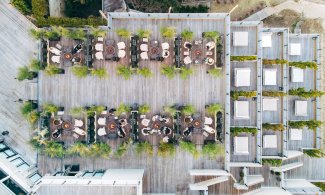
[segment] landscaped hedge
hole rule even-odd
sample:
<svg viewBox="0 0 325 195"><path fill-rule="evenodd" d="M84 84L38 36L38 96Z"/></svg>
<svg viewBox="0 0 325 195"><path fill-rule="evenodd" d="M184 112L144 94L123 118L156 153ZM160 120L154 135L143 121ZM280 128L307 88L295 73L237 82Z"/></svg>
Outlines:
<svg viewBox="0 0 325 195"><path fill-rule="evenodd" d="M267 164L271 166L275 166L278 167L282 165L282 159L262 159L262 164L264 164L262 165Z"/></svg>
<svg viewBox="0 0 325 195"><path fill-rule="evenodd" d="M262 95L264 96L271 97L283 97L287 95L285 92L279 91L262 91Z"/></svg>
<svg viewBox="0 0 325 195"><path fill-rule="evenodd" d="M257 92L255 91L231 91L230 95L233 99L234 100L239 100L237 99L241 96L249 98L254 97L256 97Z"/></svg>
<svg viewBox="0 0 325 195"><path fill-rule="evenodd" d="M325 94L324 93L324 92L316 90L311 90L307 91L306 92L304 88L299 88L295 89L290 89L289 91L289 95L294 95L305 98L314 98L319 97Z"/></svg>
<svg viewBox="0 0 325 195"><path fill-rule="evenodd" d="M289 126L292 128L296 128L301 129L305 127L308 127L308 129L315 130L316 128L321 126L323 122L314 120L310 120L308 121L289 121Z"/></svg>
<svg viewBox="0 0 325 195"><path fill-rule="evenodd" d="M263 129L268 130L278 131L282 131L284 130L284 126L281 124L277 124L263 123L262 126Z"/></svg>
<svg viewBox="0 0 325 195"><path fill-rule="evenodd" d="M101 19L103 18L98 17L78 18L67 18L59 17L61 18L55 17L50 17L46 18L38 17L36 21L36 25L39 27L57 26L70 27L82 27L86 25L93 26L107 25L107 24L106 20Z"/></svg>
<svg viewBox="0 0 325 195"><path fill-rule="evenodd" d="M283 65L288 63L288 61L283 59L263 59L263 64L266 65L279 65L277 64Z"/></svg>
<svg viewBox="0 0 325 195"><path fill-rule="evenodd" d="M255 135L257 132L257 128L247 127L231 127L230 130L231 134L235 136L239 135L241 133L252 133L250 134Z"/></svg>
<svg viewBox="0 0 325 195"><path fill-rule="evenodd" d="M11 0L12 5L18 9L22 14L27 15L31 14L31 9L32 9L31 5L31 1L29 0Z"/></svg>
<svg viewBox="0 0 325 195"><path fill-rule="evenodd" d="M309 68L317 70L318 68L317 63L315 62L304 62L298 61L300 62L289 62L289 66L297 67L303 69Z"/></svg>
<svg viewBox="0 0 325 195"><path fill-rule="evenodd" d="M39 17L43 17L48 15L48 1L46 0L32 0L32 10L33 14L36 18Z"/></svg>
<svg viewBox="0 0 325 195"><path fill-rule="evenodd" d="M233 61L248 61L257 60L257 56L230 56L230 60Z"/></svg>

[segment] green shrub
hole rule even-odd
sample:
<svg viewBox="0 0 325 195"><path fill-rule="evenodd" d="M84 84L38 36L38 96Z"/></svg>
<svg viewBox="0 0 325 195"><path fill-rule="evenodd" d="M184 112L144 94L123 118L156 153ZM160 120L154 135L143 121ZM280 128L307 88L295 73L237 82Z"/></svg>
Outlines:
<svg viewBox="0 0 325 195"><path fill-rule="evenodd" d="M101 143L97 142L97 143L92 144L89 149L89 155L92 157L99 157L103 158L108 159L111 152L112 151L110 146L109 145L105 143Z"/></svg>
<svg viewBox="0 0 325 195"><path fill-rule="evenodd" d="M66 37L67 38L78 40L86 40L86 36L87 36L85 31L83 29L69 30L67 31L66 29L62 28L62 36Z"/></svg>
<svg viewBox="0 0 325 195"><path fill-rule="evenodd" d="M84 108L85 107L80 107L82 106L78 107L74 107L70 109L70 114L75 117L79 117L80 116L84 113L86 112Z"/></svg>
<svg viewBox="0 0 325 195"><path fill-rule="evenodd" d="M142 29L138 29L137 31L137 35L141 38L145 38L143 37L149 38L151 34L151 30Z"/></svg>
<svg viewBox="0 0 325 195"><path fill-rule="evenodd" d="M322 125L322 123L323 122L314 120L310 120L308 121L289 121L289 126L292 128L303 129L301 128L307 127L309 129L314 130Z"/></svg>
<svg viewBox="0 0 325 195"><path fill-rule="evenodd" d="M170 66L163 64L161 68L161 74L165 75L168 79L170 79L174 78L175 74L175 68L172 66Z"/></svg>
<svg viewBox="0 0 325 195"><path fill-rule="evenodd" d="M196 148L195 144L191 142L185 141L180 141L179 144L180 148L185 151L188 152L193 155L196 160L198 158L200 154L198 150Z"/></svg>
<svg viewBox="0 0 325 195"><path fill-rule="evenodd" d="M121 28L116 30L117 35L123 38L129 38L131 34L129 31L124 28Z"/></svg>
<svg viewBox="0 0 325 195"><path fill-rule="evenodd" d="M201 4L197 6L178 6L174 4L172 4L174 13L208 13L209 11L209 7L205 5L201 5ZM164 1L163 3L165 3Z"/></svg>
<svg viewBox="0 0 325 195"><path fill-rule="evenodd" d="M215 116L216 112L220 111L224 110L223 109L222 105L218 103L216 103L208 105L205 109L208 114L212 116Z"/></svg>
<svg viewBox="0 0 325 195"><path fill-rule="evenodd" d="M140 142L136 144L135 150L138 155L142 155L140 154L145 153L149 155L150 156L154 155L153 154L153 147L149 142L145 141L146 142Z"/></svg>
<svg viewBox="0 0 325 195"><path fill-rule="evenodd" d="M284 129L284 128L283 124L277 124L263 123L262 125L263 129L268 130L279 131L283 131Z"/></svg>
<svg viewBox="0 0 325 195"><path fill-rule="evenodd" d="M209 143L205 145L204 145L202 149L202 153L210 157L210 158L214 158L214 159L219 156L224 156L225 150L223 145L214 143Z"/></svg>
<svg viewBox="0 0 325 195"><path fill-rule="evenodd" d="M48 1L46 0L32 0L32 10L33 14L36 18L41 17L47 16L48 14Z"/></svg>
<svg viewBox="0 0 325 195"><path fill-rule="evenodd" d="M282 159L264 159L263 157L262 162L263 166L265 164L272 166L279 167L282 165Z"/></svg>
<svg viewBox="0 0 325 195"><path fill-rule="evenodd" d="M97 113L98 114L104 111L105 110L105 106L96 106L94 105L90 107L86 110L87 115L89 116L93 116Z"/></svg>
<svg viewBox="0 0 325 195"><path fill-rule="evenodd" d="M22 66L24 67L19 67L18 72L17 80L21 81L26 80L26 79L31 80L37 76L37 74L35 74L35 72L28 70L30 69L26 66Z"/></svg>
<svg viewBox="0 0 325 195"><path fill-rule="evenodd" d="M320 188L321 188L322 191L325 192L325 183L323 182L313 182L314 185Z"/></svg>
<svg viewBox="0 0 325 195"><path fill-rule="evenodd" d="M11 4L19 10L23 15L27 15L31 14L31 4L29 0L11 0Z"/></svg>
<svg viewBox="0 0 325 195"><path fill-rule="evenodd" d="M44 150L45 154L51 157L52 158L56 157L61 158L63 158L66 153L66 151L63 146L63 145L54 141L49 141L45 146Z"/></svg>
<svg viewBox="0 0 325 195"><path fill-rule="evenodd" d="M233 61L250 61L257 60L257 56L230 56L230 60Z"/></svg>
<svg viewBox="0 0 325 195"><path fill-rule="evenodd" d="M77 142L75 143L68 148L67 153L70 155L78 155L82 157L86 157L90 155L90 150L87 144L81 142Z"/></svg>
<svg viewBox="0 0 325 195"><path fill-rule="evenodd" d="M320 149L305 149L307 150L303 150L303 153L307 155L312 158L324 158L325 156L325 152Z"/></svg>
<svg viewBox="0 0 325 195"><path fill-rule="evenodd" d="M266 65L279 65L277 64L283 65L288 63L288 61L283 59L263 59L263 64Z"/></svg>
<svg viewBox="0 0 325 195"><path fill-rule="evenodd" d="M148 67L144 67L144 68L137 69L137 74L138 74L146 78L148 78L152 77L153 73L151 71Z"/></svg>
<svg viewBox="0 0 325 195"><path fill-rule="evenodd" d="M29 67L32 71L36 71L36 72L44 69L42 62L38 60L34 59L33 59L30 64Z"/></svg>
<svg viewBox="0 0 325 195"><path fill-rule="evenodd" d="M184 67L181 67L180 70L180 77L185 80L188 79L188 78L191 74L192 76L194 72L193 69Z"/></svg>
<svg viewBox="0 0 325 195"><path fill-rule="evenodd" d="M71 70L74 75L79 78L83 78L87 76L89 71L87 66L77 65L76 65L72 67Z"/></svg>
<svg viewBox="0 0 325 195"><path fill-rule="evenodd" d="M304 88L299 88L295 89L291 89L288 91L289 95L294 95L305 98L313 98L320 97L325 94L324 93L324 92L316 90L311 90L307 91L306 92Z"/></svg>
<svg viewBox="0 0 325 195"><path fill-rule="evenodd" d="M106 70L107 69L103 67L101 68L93 69L91 70L91 74L94 76L96 76L101 79L108 78L108 74Z"/></svg>
<svg viewBox="0 0 325 195"><path fill-rule="evenodd" d="M44 114L51 113L49 114L56 113L58 112L58 107L56 105L52 104L44 104L42 107L43 112Z"/></svg>
<svg viewBox="0 0 325 195"><path fill-rule="evenodd" d="M32 111L25 116L26 120L32 125L35 125L39 118L40 117L40 113L38 111L34 110Z"/></svg>
<svg viewBox="0 0 325 195"><path fill-rule="evenodd" d="M20 110L21 110L22 115L25 116L26 116L31 112L37 108L37 104L34 103L30 101L27 101L23 103L23 105Z"/></svg>
<svg viewBox="0 0 325 195"><path fill-rule="evenodd" d="M38 17L36 21L36 25L39 27L59 26L68 27L83 27L86 25L92 26L96 26L107 25L107 21L103 19L100 17L95 17L81 18L77 18L57 17L47 17L49 18Z"/></svg>
<svg viewBox="0 0 325 195"><path fill-rule="evenodd" d="M209 38L214 40L217 41L219 37L219 33L216 31L212 31L208 32L203 32L203 37L205 38Z"/></svg>
<svg viewBox="0 0 325 195"><path fill-rule="evenodd" d="M176 152L176 148L175 147L172 143L168 143L160 142L160 143L158 147L158 153L157 151L158 156L165 157L170 157L174 156Z"/></svg>
<svg viewBox="0 0 325 195"><path fill-rule="evenodd" d="M46 36L46 30L42 29L31 29L30 31L30 35L37 40L44 39Z"/></svg>
<svg viewBox="0 0 325 195"><path fill-rule="evenodd" d="M245 97L247 98L256 97L257 93L256 91L231 91L230 95L233 100L238 100L239 97Z"/></svg>
<svg viewBox="0 0 325 195"><path fill-rule="evenodd" d="M217 78L222 76L222 69L220 68L215 68L208 70L208 72L211 76L216 77L217 77Z"/></svg>
<svg viewBox="0 0 325 195"><path fill-rule="evenodd" d="M181 37L185 40L188 41L192 41L194 34L193 32L188 29L186 29L181 33Z"/></svg>
<svg viewBox="0 0 325 195"><path fill-rule="evenodd" d="M315 62L304 62L298 61L300 62L289 62L289 66L291 66L303 69L309 68L317 70L318 68L317 63Z"/></svg>
<svg viewBox="0 0 325 195"><path fill-rule="evenodd" d="M150 106L146 104L142 105L139 107L139 113L142 114L146 114L150 112Z"/></svg>
<svg viewBox="0 0 325 195"><path fill-rule="evenodd" d="M132 142L129 140L127 141L126 141L121 144L120 145L116 151L114 155L114 156L118 158L122 158L126 153L130 147Z"/></svg>
<svg viewBox="0 0 325 195"><path fill-rule="evenodd" d="M52 30L48 30L50 31L46 31L45 37L49 39L50 40L59 40L61 36L60 32Z"/></svg>
<svg viewBox="0 0 325 195"><path fill-rule="evenodd" d="M51 64L49 64L45 69L44 71L46 75L51 76L58 74L60 74L63 70L64 72L64 70L60 68L55 65Z"/></svg>
<svg viewBox="0 0 325 195"><path fill-rule="evenodd" d="M94 36L95 37L105 37L107 33L107 30L101 29L100 28L91 26L90 29L90 34Z"/></svg>
<svg viewBox="0 0 325 195"><path fill-rule="evenodd" d="M175 37L176 33L176 29L177 28L173 27L169 26L171 27L162 27L160 30L161 35L164 37L168 39L173 39Z"/></svg>
<svg viewBox="0 0 325 195"><path fill-rule="evenodd" d="M126 114L130 112L131 111L131 107L130 106L123 103L121 103L117 109L116 111L116 115L118 116L122 114Z"/></svg>
<svg viewBox="0 0 325 195"><path fill-rule="evenodd" d="M262 95L268 97L283 97L287 95L285 92L279 91L262 91Z"/></svg>
<svg viewBox="0 0 325 195"><path fill-rule="evenodd" d="M191 115L195 113L196 111L193 105L186 105L182 108L181 112L185 115Z"/></svg>
<svg viewBox="0 0 325 195"><path fill-rule="evenodd" d="M116 70L117 71L117 75L121 76L122 77L126 80L130 79L132 75L132 72L130 68L123 65L119 65Z"/></svg>
<svg viewBox="0 0 325 195"><path fill-rule="evenodd" d="M231 134L235 136L239 135L241 133L252 133L250 134L255 135L257 132L257 128L245 127L231 127L230 130Z"/></svg>
<svg viewBox="0 0 325 195"><path fill-rule="evenodd" d="M164 112L165 112L171 115L171 116L175 116L175 115L177 111L177 109L175 107L171 106L164 106L163 108Z"/></svg>

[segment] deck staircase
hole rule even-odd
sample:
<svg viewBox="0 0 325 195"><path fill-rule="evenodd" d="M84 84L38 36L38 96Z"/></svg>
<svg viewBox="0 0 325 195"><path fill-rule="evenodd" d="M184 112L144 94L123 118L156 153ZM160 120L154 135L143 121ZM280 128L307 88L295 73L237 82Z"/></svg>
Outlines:
<svg viewBox="0 0 325 195"><path fill-rule="evenodd" d="M274 172L285 172L299 167L303 166L303 163L301 162L295 162L287 164L286 164L282 166L278 167L270 167L270 170Z"/></svg>

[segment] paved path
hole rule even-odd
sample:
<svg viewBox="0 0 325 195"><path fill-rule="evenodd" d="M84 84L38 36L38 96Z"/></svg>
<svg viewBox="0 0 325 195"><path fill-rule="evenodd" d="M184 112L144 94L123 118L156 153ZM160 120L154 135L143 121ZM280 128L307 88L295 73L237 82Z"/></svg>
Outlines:
<svg viewBox="0 0 325 195"><path fill-rule="evenodd" d="M18 67L23 66L28 64L32 58L35 58L38 45L29 35L29 30L34 25L9 4L9 0L1 0L0 3L0 63L1 61L0 70L0 132L7 129L10 133L6 140L10 146L29 160L29 162L35 162L36 153L32 151L27 142L30 138L30 132L29 125L23 118L20 113L20 103L16 103L13 101L24 97L26 82L19 82L14 79L16 76Z"/></svg>

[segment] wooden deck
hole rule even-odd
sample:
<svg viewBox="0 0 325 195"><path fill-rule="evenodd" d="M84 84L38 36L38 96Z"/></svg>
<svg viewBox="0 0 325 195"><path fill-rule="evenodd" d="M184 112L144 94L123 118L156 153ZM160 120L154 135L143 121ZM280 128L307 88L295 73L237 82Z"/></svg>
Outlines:
<svg viewBox="0 0 325 195"><path fill-rule="evenodd" d="M305 127L302 131L302 140L290 140L290 131L289 129L288 149L291 150L300 150L300 148L312 148L314 147L315 139L315 132L306 128Z"/></svg>
<svg viewBox="0 0 325 195"><path fill-rule="evenodd" d="M269 32L267 29L263 29L264 32L266 33L272 33L271 37L272 43L272 47L263 47L263 52L262 50L263 55L263 59L283 59L283 44L284 40L282 39L287 38L283 35L282 31L280 31L277 32L272 30L273 31ZM278 34L278 33L279 32L281 32L281 33Z"/></svg>
<svg viewBox="0 0 325 195"><path fill-rule="evenodd" d="M230 106L231 112L231 126L252 126L256 127L256 116L257 110L256 112L257 102L253 100L251 99L253 98L241 98L238 100L245 100L249 101L249 119L238 119L234 118L234 102L232 99L231 102Z"/></svg>
<svg viewBox="0 0 325 195"><path fill-rule="evenodd" d="M292 61L312 61L316 60L316 40L312 39L313 36L309 35L291 35L290 34L289 39L290 44L294 43L300 43L301 45L301 55L297 56L295 56L289 55L289 60ZM289 46L289 53L290 51L290 45Z"/></svg>
<svg viewBox="0 0 325 195"><path fill-rule="evenodd" d="M233 26L232 24L231 29L231 55L236 56L243 56L248 55L246 56L253 55L257 55L257 41L258 27L256 26ZM248 46L233 46L233 32L248 32Z"/></svg>
<svg viewBox="0 0 325 195"><path fill-rule="evenodd" d="M263 156L281 156L282 152L282 133L283 132L279 131L263 130L262 136L269 135L276 135L277 137L277 147L275 148L262 148ZM263 137L262 138L264 143L264 141Z"/></svg>
<svg viewBox="0 0 325 195"><path fill-rule="evenodd" d="M303 99L296 96L289 96L288 99L288 111L289 120L314 120L315 116L315 111L314 113L315 107L315 103L313 99ZM306 100L307 102L307 116L296 116L295 113L295 100Z"/></svg>
<svg viewBox="0 0 325 195"><path fill-rule="evenodd" d="M231 90L244 91L256 91L257 89L257 67L257 62L255 61L251 61L253 62L231 62ZM236 87L234 86L235 82L235 78L236 79L234 75L235 73L235 68L248 68L251 70L250 75L250 86L240 87Z"/></svg>
<svg viewBox="0 0 325 195"><path fill-rule="evenodd" d="M277 102L277 111L263 111L262 118L263 116L263 123L282 123L282 111L283 107L282 103L282 99L280 96L279 99Z"/></svg>
<svg viewBox="0 0 325 195"><path fill-rule="evenodd" d="M167 193L188 194L199 194L196 192L189 192L188 184L192 182L192 178L188 174L189 169L224 169L224 157L220 157L217 159L211 159L202 155L198 159L194 159L192 155L186 152L177 149L176 155L173 157L165 157L167 158L158 157L156 154L152 157L145 155L137 156L132 149L121 159L96 159L88 158L88 159L77 157L64 158L63 160L59 159L51 159L42 155L39 156L38 163L39 170L41 174L49 173L53 173L64 170L64 164L80 164L80 170L93 170L115 168L140 168L145 170L143 181L143 193ZM224 191L228 194L232 194L232 185L219 185L219 190ZM199 145L198 147L199 151L201 148ZM158 148L154 147L155 151Z"/></svg>
<svg viewBox="0 0 325 195"><path fill-rule="evenodd" d="M257 146L256 141L256 137L257 136L246 133L241 133L241 134L237 136L248 136L248 148L249 154L247 155L235 155L234 152L234 137L232 134L230 138L231 140L231 157L230 161L233 162L255 162L256 158L256 148Z"/></svg>

